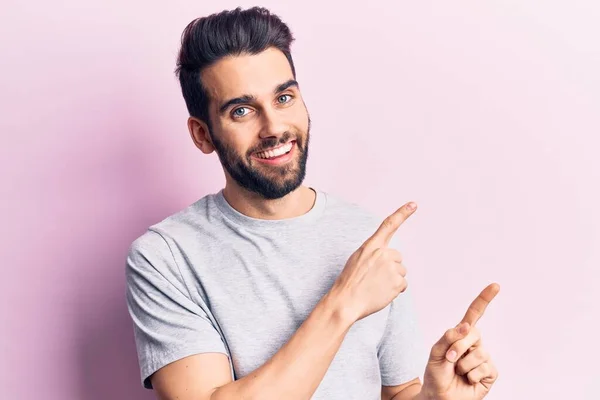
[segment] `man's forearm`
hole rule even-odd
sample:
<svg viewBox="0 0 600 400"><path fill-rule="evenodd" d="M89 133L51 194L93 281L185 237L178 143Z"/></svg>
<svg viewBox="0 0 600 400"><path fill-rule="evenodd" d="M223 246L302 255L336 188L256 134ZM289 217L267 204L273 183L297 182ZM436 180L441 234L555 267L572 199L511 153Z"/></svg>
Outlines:
<svg viewBox="0 0 600 400"><path fill-rule="evenodd" d="M415 384L406 388L394 396L391 400L433 400L426 396L422 389L422 384Z"/></svg>
<svg viewBox="0 0 600 400"><path fill-rule="evenodd" d="M351 316L346 314L340 298L328 292L320 301L311 313L290 339L270 360L247 376L216 389L212 394L210 400L249 399L306 399L311 397L322 380L344 338L354 321Z"/></svg>

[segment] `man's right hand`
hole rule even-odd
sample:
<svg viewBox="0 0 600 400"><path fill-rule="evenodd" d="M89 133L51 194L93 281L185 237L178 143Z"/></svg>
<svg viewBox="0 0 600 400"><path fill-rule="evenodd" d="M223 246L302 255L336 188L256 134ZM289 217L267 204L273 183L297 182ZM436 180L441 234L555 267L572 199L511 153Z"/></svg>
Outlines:
<svg viewBox="0 0 600 400"><path fill-rule="evenodd" d="M396 297L407 288L408 284L405 278L406 269L402 263L402 255L396 250L388 247L390 240L403 222L416 211L416 204L410 201L385 219L376 232L368 239L349 258L343 270L335 282L330 292L334 296L339 296L345 312L349 312L349 316L353 321L357 321L384 308Z"/></svg>

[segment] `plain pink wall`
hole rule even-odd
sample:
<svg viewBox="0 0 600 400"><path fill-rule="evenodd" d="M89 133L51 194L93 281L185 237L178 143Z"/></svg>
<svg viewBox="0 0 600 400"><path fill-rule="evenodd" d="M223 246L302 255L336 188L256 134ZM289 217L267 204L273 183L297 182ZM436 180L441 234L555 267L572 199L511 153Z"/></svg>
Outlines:
<svg viewBox="0 0 600 400"><path fill-rule="evenodd" d="M503 289L480 323L485 342L500 371L500 378L488 399L598 399L592 383L600 378L598 334L592 322L598 322L600 249L600 84L599 9L598 2L516 0L432 2L291 2L263 1L289 23L298 40L293 47L300 83L313 120L313 137L307 182L360 203L383 216L408 200L416 200L421 208L401 230L411 285L416 293L426 343L432 344L445 330L458 322L472 298L489 282L498 281ZM181 31L192 18L251 2L216 1L208 2L86 1L3 2L0 29L0 93L2 249L0 370L0 398L25 400L114 399L143 400L154 396L140 387L132 331L124 301L124 264L127 247L146 227L222 186L224 180L216 157L206 157L194 148L186 129L186 111L173 71Z"/></svg>

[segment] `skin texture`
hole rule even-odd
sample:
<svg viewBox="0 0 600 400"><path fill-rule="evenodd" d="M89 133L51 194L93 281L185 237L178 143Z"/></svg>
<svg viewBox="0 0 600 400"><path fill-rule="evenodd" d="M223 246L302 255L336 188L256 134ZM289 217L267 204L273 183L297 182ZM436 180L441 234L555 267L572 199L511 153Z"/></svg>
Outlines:
<svg viewBox="0 0 600 400"><path fill-rule="evenodd" d="M303 215L311 209L315 200L315 192L302 184L310 134L310 117L286 57L278 49L268 49L256 55L243 54L222 59L202 72L201 79L210 96L210 124L191 116L187 121L193 143L205 154L216 152L223 167L226 180L224 195L230 205L247 216L263 219L284 219ZM252 373L232 382L227 356L215 353L193 355L174 362L162 368L150 378L160 399L196 400L249 399L308 399L314 393L348 331L354 322L385 307L407 287L406 270L400 253L387 247L389 241L405 220L415 212L417 204L407 203L383 221L378 230L350 256L342 272L332 287L286 344L268 361ZM471 305L460 324L450 330L433 346L425 373L423 386L418 378L402 385L382 388L382 400L401 399L479 400L485 396L497 378L497 372L481 343L481 336L475 325L488 304L498 292L499 286L494 284L486 288ZM255 153L293 141L295 146L286 162L277 165L261 162ZM454 360L447 357L451 351L457 352Z"/></svg>
<svg viewBox="0 0 600 400"><path fill-rule="evenodd" d="M283 53L275 49L268 49L259 55L246 55L222 59L202 72L201 78L210 97L209 111L212 133L205 122L190 116L188 126L195 144L206 155L216 150L224 169L226 181L224 195L230 204L241 212L252 217L266 219L288 218L304 214L313 206L315 198L314 191L299 184L304 177L302 155L307 153L309 136L309 116L298 86L292 86L281 92L274 93L275 88L294 79L291 68ZM288 184L287 195L274 199L269 199L245 187L236 180L227 166L231 161L240 162L248 169L267 180L282 193L287 191L282 189ZM296 140L298 149L292 161L282 166L267 165L256 160L251 154L288 140ZM221 113L219 107L229 100L245 96L253 96L254 100L231 107ZM218 147L229 151L220 153Z"/></svg>

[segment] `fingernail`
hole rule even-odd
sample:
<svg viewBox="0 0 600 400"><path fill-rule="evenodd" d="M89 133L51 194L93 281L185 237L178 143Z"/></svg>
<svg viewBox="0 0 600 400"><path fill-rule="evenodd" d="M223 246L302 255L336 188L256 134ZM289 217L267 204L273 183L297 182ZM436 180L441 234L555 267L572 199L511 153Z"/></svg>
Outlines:
<svg viewBox="0 0 600 400"><path fill-rule="evenodd" d="M412 210L416 209L416 204L413 202L411 202L407 204L407 208L410 210Z"/></svg>
<svg viewBox="0 0 600 400"><path fill-rule="evenodd" d="M454 362L457 355L456 351L454 350L450 350L447 354L447 358L450 362Z"/></svg>

